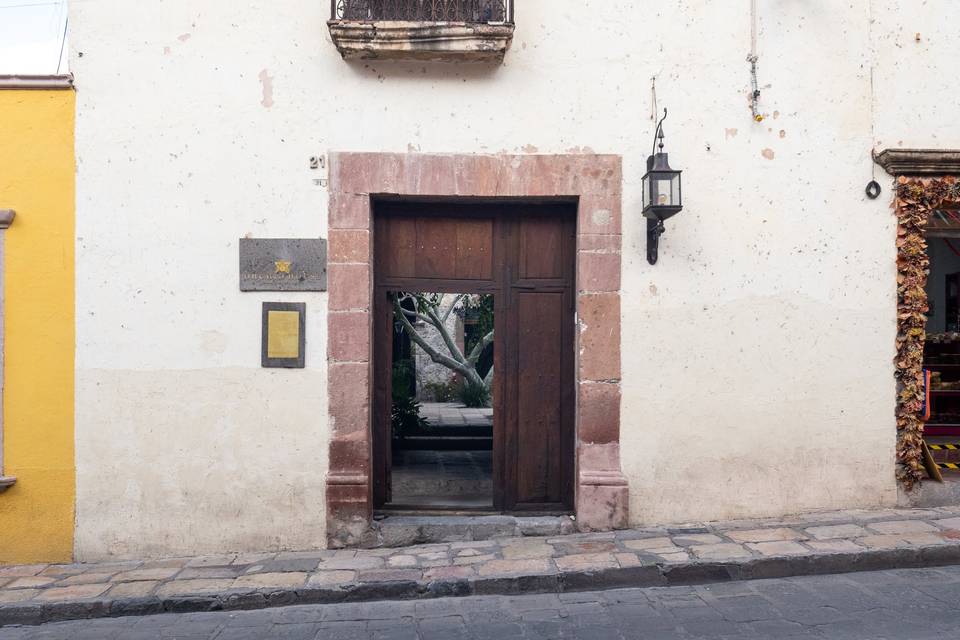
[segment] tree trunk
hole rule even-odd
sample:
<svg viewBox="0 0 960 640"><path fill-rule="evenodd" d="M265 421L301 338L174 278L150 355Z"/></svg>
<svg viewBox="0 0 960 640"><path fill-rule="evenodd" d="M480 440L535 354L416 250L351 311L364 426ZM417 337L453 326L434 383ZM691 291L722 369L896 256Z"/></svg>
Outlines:
<svg viewBox="0 0 960 640"><path fill-rule="evenodd" d="M476 369L476 362L482 352L481 347L493 340L492 330L474 349L469 358L464 356L446 326L444 320L449 317L452 307L456 302L451 303L451 308L441 316L436 309L428 305L426 309L426 315L404 309L401 304L402 297L394 297L394 315L403 325L411 339L415 343L436 363L441 365L462 376L468 384L488 388ZM414 328L408 316L424 321L438 331L450 355L444 354L427 342ZM417 299L409 294L405 294L411 298Z"/></svg>

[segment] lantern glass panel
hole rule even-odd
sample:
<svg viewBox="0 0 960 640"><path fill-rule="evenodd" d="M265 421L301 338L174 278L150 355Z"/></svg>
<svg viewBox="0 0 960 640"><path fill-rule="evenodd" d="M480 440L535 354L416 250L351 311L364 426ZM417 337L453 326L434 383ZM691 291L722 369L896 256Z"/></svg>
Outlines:
<svg viewBox="0 0 960 640"><path fill-rule="evenodd" d="M668 175L657 175L655 178L655 188L656 198L654 204L661 206L673 206L675 203L673 186L673 182Z"/></svg>
<svg viewBox="0 0 960 640"><path fill-rule="evenodd" d="M653 171L645 175L643 179L643 209L648 210L658 207L682 207L681 196L680 171Z"/></svg>

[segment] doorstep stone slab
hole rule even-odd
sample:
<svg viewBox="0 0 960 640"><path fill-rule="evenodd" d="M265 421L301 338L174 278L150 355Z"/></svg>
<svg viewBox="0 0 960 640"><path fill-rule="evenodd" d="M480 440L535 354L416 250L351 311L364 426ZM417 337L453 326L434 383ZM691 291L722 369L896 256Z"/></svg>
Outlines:
<svg viewBox="0 0 960 640"><path fill-rule="evenodd" d="M575 530L575 523L570 516L530 517L499 516L462 516L390 516L375 522L369 546L399 547L425 543L485 541L501 538L526 536L537 537L570 534Z"/></svg>
<svg viewBox="0 0 960 640"><path fill-rule="evenodd" d="M789 519L736 522L691 524L592 534L529 536L420 544L403 548L256 553L124 562L3 567L0 579L0 624L33 624L66 619L176 612L248 609L297 604L388 599L394 600L489 594L550 593L636 586L672 585L882 569L960 564L960 535L955 527L960 508L910 511L899 510L838 512Z"/></svg>

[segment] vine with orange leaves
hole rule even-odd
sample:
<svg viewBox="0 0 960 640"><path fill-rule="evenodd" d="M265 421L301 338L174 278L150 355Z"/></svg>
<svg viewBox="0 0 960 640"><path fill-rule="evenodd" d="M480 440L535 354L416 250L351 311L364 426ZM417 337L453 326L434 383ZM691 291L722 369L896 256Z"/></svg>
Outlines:
<svg viewBox="0 0 960 640"><path fill-rule="evenodd" d="M960 182L953 178L915 178L901 177L897 180L895 206L898 221L897 236L898 295L896 376L898 384L898 399L896 413L898 436L897 450L898 468L897 477L908 490L921 481L923 476L922 450L923 430L921 411L924 398L922 365L928 304L926 287L929 265L925 232L931 214L949 202L960 202Z"/></svg>

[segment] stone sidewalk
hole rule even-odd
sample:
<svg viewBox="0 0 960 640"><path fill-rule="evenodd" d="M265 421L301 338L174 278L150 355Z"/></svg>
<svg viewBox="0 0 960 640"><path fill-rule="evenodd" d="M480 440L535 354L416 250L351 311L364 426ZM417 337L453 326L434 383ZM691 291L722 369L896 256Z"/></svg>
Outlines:
<svg viewBox="0 0 960 640"><path fill-rule="evenodd" d="M679 585L883 569L960 564L960 506L929 509L900 509L819 513L778 520L749 520L549 537L518 537L479 541L464 540L402 548L242 554L158 560L80 564L42 564L0 567L0 624L37 624L48 621L160 613L252 609L283 605L526 593L552 593L610 588Z"/></svg>

